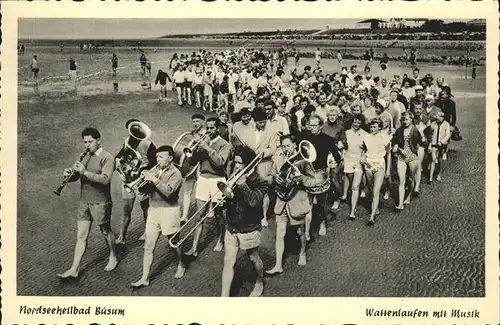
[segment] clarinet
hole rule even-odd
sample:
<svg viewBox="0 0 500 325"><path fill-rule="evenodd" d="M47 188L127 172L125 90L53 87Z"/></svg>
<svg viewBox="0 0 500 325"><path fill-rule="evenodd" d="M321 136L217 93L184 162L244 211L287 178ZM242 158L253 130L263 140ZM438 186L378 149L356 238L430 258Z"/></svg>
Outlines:
<svg viewBox="0 0 500 325"><path fill-rule="evenodd" d="M72 172L66 177L65 177L61 183L61 185L53 192L59 197L62 191L69 181L73 176L75 173L73 169ZM81 162L88 153L89 152L87 148L80 156L79 158L79 162Z"/></svg>

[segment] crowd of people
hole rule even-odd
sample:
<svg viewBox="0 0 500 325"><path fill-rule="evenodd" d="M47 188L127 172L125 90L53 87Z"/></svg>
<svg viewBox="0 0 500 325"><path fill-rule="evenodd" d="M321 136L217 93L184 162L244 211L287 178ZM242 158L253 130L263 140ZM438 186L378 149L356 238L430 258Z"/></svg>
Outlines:
<svg viewBox="0 0 500 325"><path fill-rule="evenodd" d="M409 73L387 74L388 59L377 63L369 56L359 72L357 65L345 66L341 55L337 57L338 71L329 74L323 71L321 51L316 52L316 64L302 67L299 56L289 65L283 50L268 52L246 48L215 53L201 50L190 55L174 55L167 69L158 70L155 83L161 86L160 101L164 100L172 83L179 106L193 105L200 111L192 116L191 134L196 144L190 151L181 151L191 173L186 173L185 165L176 164L180 159L177 144L156 146L149 140L128 137L122 150L114 157L101 147L99 131L87 127L82 133L85 149L89 154L63 174L72 181L82 180L82 193L78 216L78 234L74 260L70 269L60 274L61 278L77 277L91 222L97 220L111 251L106 271L114 270L118 262L114 250L116 244L125 245L134 201L139 199L145 221L143 275L132 287L147 286L156 243L160 234L166 235L176 254L178 265L174 278L182 278L186 272L184 256L197 257L206 218L216 218L217 238L214 251L224 251L221 296L229 296L238 250L245 250L257 274L257 280L251 296L261 296L264 289L264 276L274 276L283 273L284 238L288 229L294 230L302 243L297 264L305 267L307 246L313 234L327 235L329 215L338 213L341 203L350 206L347 218L353 221L362 219L371 227L381 218L380 200L395 199L394 211L400 212L421 194L421 181L440 182L447 176L444 168L451 140L461 140L457 125L456 102L450 87L443 78L436 78L415 68ZM115 239L110 227L111 207L110 181L114 170L122 168L124 152L129 149L142 157L139 173L147 185L133 191L124 185L122 195L124 209L119 239ZM275 264L265 272L259 253L262 229L272 219L276 221ZM197 223L192 235L191 247L182 253L180 243L182 224ZM366 200L370 207L366 216L360 209L360 200ZM131 119L124 126L130 131L131 126L141 125L137 119ZM193 193L196 201L196 213L188 210ZM392 184L397 184L397 193L390 192ZM222 191L221 183L230 188L229 192ZM315 218L319 227L311 227Z"/></svg>

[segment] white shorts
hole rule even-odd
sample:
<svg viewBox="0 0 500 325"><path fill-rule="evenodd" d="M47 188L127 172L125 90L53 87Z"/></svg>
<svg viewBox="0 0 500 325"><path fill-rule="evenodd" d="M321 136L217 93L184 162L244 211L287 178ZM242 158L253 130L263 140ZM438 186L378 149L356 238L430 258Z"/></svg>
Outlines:
<svg viewBox="0 0 500 325"><path fill-rule="evenodd" d="M361 155L360 156L356 156L351 154L344 154L344 173L348 174L349 173L353 173L356 171L362 171L362 167L360 163Z"/></svg>
<svg viewBox="0 0 500 325"><path fill-rule="evenodd" d="M261 231L258 230L247 233L231 233L226 230L225 235L224 241L225 245L237 248L246 250L254 248L259 247L261 243Z"/></svg>
<svg viewBox="0 0 500 325"><path fill-rule="evenodd" d="M76 79L77 77L77 70L70 70L69 73L70 78L72 79Z"/></svg>
<svg viewBox="0 0 500 325"><path fill-rule="evenodd" d="M196 199L207 202L207 201L218 202L223 198L217 186L217 182L221 181L222 182L226 182L225 178L221 177L210 178L206 178L200 175L197 181L196 187L196 191L195 195ZM216 196L217 192L220 194Z"/></svg>
<svg viewBox="0 0 500 325"><path fill-rule="evenodd" d="M148 217L146 223L146 232L160 232L166 236L171 235L175 233L179 230L180 226L180 211L179 207L150 207L148 213Z"/></svg>

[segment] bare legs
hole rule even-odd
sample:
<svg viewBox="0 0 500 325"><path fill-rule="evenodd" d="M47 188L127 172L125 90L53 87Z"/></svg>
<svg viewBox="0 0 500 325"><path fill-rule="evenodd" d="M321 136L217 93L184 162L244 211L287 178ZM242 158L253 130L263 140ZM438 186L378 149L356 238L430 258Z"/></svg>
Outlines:
<svg viewBox="0 0 500 325"><path fill-rule="evenodd" d="M74 277L78 277L79 271L79 267L83 256L86 250L87 242L90 230L91 225L92 221L79 220L77 224L77 238L75 246L74 259L72 265L68 270L61 274L57 275L62 278ZM101 231L105 238L108 247L110 252L108 263L105 268L105 271L112 271L116 266L118 262L115 252L114 248L115 244L115 239L114 234L110 231L109 226L100 226Z"/></svg>
<svg viewBox="0 0 500 325"><path fill-rule="evenodd" d="M143 263L143 270L142 277L137 281L131 284L132 288L133 287L149 286L149 278L151 266L153 262L153 255L156 244L160 234L160 231L156 230L146 230ZM177 270L174 278L178 279L183 277L185 272L185 268L182 262L182 257L181 253L180 248L172 248L175 252L178 263Z"/></svg>

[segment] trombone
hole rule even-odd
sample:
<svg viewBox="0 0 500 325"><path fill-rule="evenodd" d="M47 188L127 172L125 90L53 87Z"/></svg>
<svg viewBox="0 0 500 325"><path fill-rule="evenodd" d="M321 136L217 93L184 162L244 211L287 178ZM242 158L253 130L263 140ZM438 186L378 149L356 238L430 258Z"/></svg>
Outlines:
<svg viewBox="0 0 500 325"><path fill-rule="evenodd" d="M155 170L159 168L160 163L159 163L153 167L148 171L134 181L128 183L124 183L124 188L128 191L132 193L135 189L139 189L146 185L149 181L144 180L146 174L149 173L155 172L157 171Z"/></svg>
<svg viewBox="0 0 500 325"><path fill-rule="evenodd" d="M180 247L191 234L210 216L211 216L218 207L223 205L225 200L234 198L234 194L232 190L240 178L244 176L248 177L253 173L258 164L262 161L263 153L259 153L244 169L232 174L226 182L217 182L217 186L219 190L213 197L223 196L220 202L216 203L189 232L176 242L174 240L187 226L191 224L195 216L209 204L211 203L211 200L208 201L189 218L185 224L181 226L179 230L170 238L169 243L171 247L176 248Z"/></svg>

